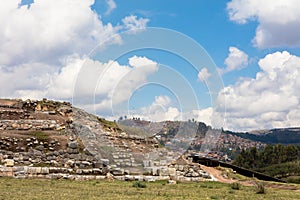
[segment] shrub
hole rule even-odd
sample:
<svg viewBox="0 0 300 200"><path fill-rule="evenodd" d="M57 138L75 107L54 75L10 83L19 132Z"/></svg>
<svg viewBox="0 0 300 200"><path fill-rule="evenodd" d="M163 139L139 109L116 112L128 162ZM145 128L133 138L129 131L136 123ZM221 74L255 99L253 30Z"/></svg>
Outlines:
<svg viewBox="0 0 300 200"><path fill-rule="evenodd" d="M211 200L212 199L218 200L220 198L217 196L210 196Z"/></svg>
<svg viewBox="0 0 300 200"><path fill-rule="evenodd" d="M259 181L255 182L256 192L258 194L265 194L266 192L265 184L262 182L257 182Z"/></svg>
<svg viewBox="0 0 300 200"><path fill-rule="evenodd" d="M146 184L147 183L143 182L137 181L139 182L134 182L132 186L136 188L146 188Z"/></svg>
<svg viewBox="0 0 300 200"><path fill-rule="evenodd" d="M241 184L237 182L235 182L231 184L231 189L235 190L239 190L241 186Z"/></svg>

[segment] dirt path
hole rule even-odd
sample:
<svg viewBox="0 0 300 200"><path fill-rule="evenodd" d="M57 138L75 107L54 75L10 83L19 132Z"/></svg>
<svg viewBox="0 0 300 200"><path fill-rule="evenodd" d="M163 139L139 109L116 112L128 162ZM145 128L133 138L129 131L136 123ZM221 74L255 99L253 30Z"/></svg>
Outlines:
<svg viewBox="0 0 300 200"><path fill-rule="evenodd" d="M222 171L212 167L208 167L203 165L201 165L201 168L205 171L213 176L213 177L218 180L215 180L224 183L231 183L239 181L237 180L229 179L222 176ZM266 185L264 185L268 188L273 188L287 190L293 190L296 192L300 192L300 190L298 186L296 186L289 184L280 183L266 182ZM244 186L255 186L255 181L249 180L245 181L240 181L238 182Z"/></svg>
<svg viewBox="0 0 300 200"><path fill-rule="evenodd" d="M202 169L211 175L216 179L217 179L217 181L225 183L232 183L237 181L230 179L228 179L222 176L222 171L218 170L217 169L212 167L208 167L204 165L200 165Z"/></svg>

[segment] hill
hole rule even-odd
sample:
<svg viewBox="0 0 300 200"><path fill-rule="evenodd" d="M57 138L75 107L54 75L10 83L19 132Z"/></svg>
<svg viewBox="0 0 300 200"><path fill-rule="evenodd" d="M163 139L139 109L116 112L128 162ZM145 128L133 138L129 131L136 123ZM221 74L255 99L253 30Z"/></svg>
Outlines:
<svg viewBox="0 0 300 200"><path fill-rule="evenodd" d="M88 113L83 110L73 107L69 102L59 102L45 99L39 100L0 99L0 165L0 176L31 177L78 179L94 179L113 178L123 180L165 180L173 179L181 181L214 180L213 176L206 172L199 164L193 163L188 159L188 155L206 152L205 155L219 160L229 161L235 158L243 149L253 147L261 150L267 145L255 138L261 136L257 135L246 138L251 133L244 134L214 129L201 122L191 121L175 121L153 122L136 119L127 119L113 122ZM260 135L269 135L260 133Z"/></svg>
<svg viewBox="0 0 300 200"><path fill-rule="evenodd" d="M284 144L292 144L299 145L300 143L300 129L299 127L295 127L293 128L285 128L266 130L256 131L243 133L239 132L225 131L225 133L234 135L238 136L242 138L248 139L253 141L257 141L269 144L279 144L277 143Z"/></svg>
<svg viewBox="0 0 300 200"><path fill-rule="evenodd" d="M81 180L86 179L94 179L113 178L123 180L169 180L170 178L183 181L213 179L198 164L192 163L185 159L181 154L169 150L159 143L157 139L150 133L143 135L131 130L127 131L125 126L120 124L103 119L74 107L70 103L64 102L58 102L46 99L40 100L32 100L0 99L0 165L0 176L12 176L20 178L28 177L55 178L77 179ZM150 129L155 130L154 125Z"/></svg>

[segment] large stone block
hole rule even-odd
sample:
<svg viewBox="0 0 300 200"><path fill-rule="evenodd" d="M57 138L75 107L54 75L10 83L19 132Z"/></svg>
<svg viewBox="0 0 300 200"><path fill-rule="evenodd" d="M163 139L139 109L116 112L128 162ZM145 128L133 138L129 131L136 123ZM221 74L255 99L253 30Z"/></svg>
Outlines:
<svg viewBox="0 0 300 200"><path fill-rule="evenodd" d="M119 176L124 175L124 169L117 168L112 170L111 169L111 173L116 176Z"/></svg>
<svg viewBox="0 0 300 200"><path fill-rule="evenodd" d="M159 168L158 171L158 175L161 176L168 176L169 175L168 170L168 168Z"/></svg>
<svg viewBox="0 0 300 200"><path fill-rule="evenodd" d="M174 168L168 168L168 172L170 176L175 176L176 174L176 169Z"/></svg>
<svg viewBox="0 0 300 200"><path fill-rule="evenodd" d="M13 167L15 163L13 159L5 159L4 162L4 166L7 167Z"/></svg>
<svg viewBox="0 0 300 200"><path fill-rule="evenodd" d="M78 143L75 141L70 142L68 143L68 147L72 149L77 149L78 147Z"/></svg>

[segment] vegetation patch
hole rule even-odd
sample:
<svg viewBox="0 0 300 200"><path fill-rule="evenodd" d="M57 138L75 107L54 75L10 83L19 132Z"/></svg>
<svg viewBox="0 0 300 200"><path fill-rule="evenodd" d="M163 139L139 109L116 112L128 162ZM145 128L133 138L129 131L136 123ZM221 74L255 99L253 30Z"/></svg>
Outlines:
<svg viewBox="0 0 300 200"><path fill-rule="evenodd" d="M242 150L239 156L235 160L233 164L252 170L256 171L272 176L276 178L285 179L291 176L300 176L300 146L288 145L286 146L278 144L276 145L267 145L262 151L258 151L255 147L253 147L247 150Z"/></svg>
<svg viewBox="0 0 300 200"><path fill-rule="evenodd" d="M104 118L99 118L98 116L98 120L100 121L104 128L107 128L112 129L118 132L121 132L122 131L119 127L117 123L114 121L109 121Z"/></svg>
<svg viewBox="0 0 300 200"><path fill-rule="evenodd" d="M38 140L43 142L47 142L49 140L49 136L45 133L41 131L33 131L35 132L31 132L30 135L34 137Z"/></svg>
<svg viewBox="0 0 300 200"><path fill-rule="evenodd" d="M285 182L292 183L300 184L300 176L291 176L293 177L289 177L285 180L287 181Z"/></svg>
<svg viewBox="0 0 300 200"><path fill-rule="evenodd" d="M265 183L258 181L255 182L256 193L259 194L265 194L266 192Z"/></svg>
<svg viewBox="0 0 300 200"><path fill-rule="evenodd" d="M136 181L138 182L134 182L132 186L136 188L146 188L147 184L146 186L146 182Z"/></svg>
<svg viewBox="0 0 300 200"><path fill-rule="evenodd" d="M235 182L231 184L231 189L235 190L239 190L241 188L241 184L237 182Z"/></svg>

